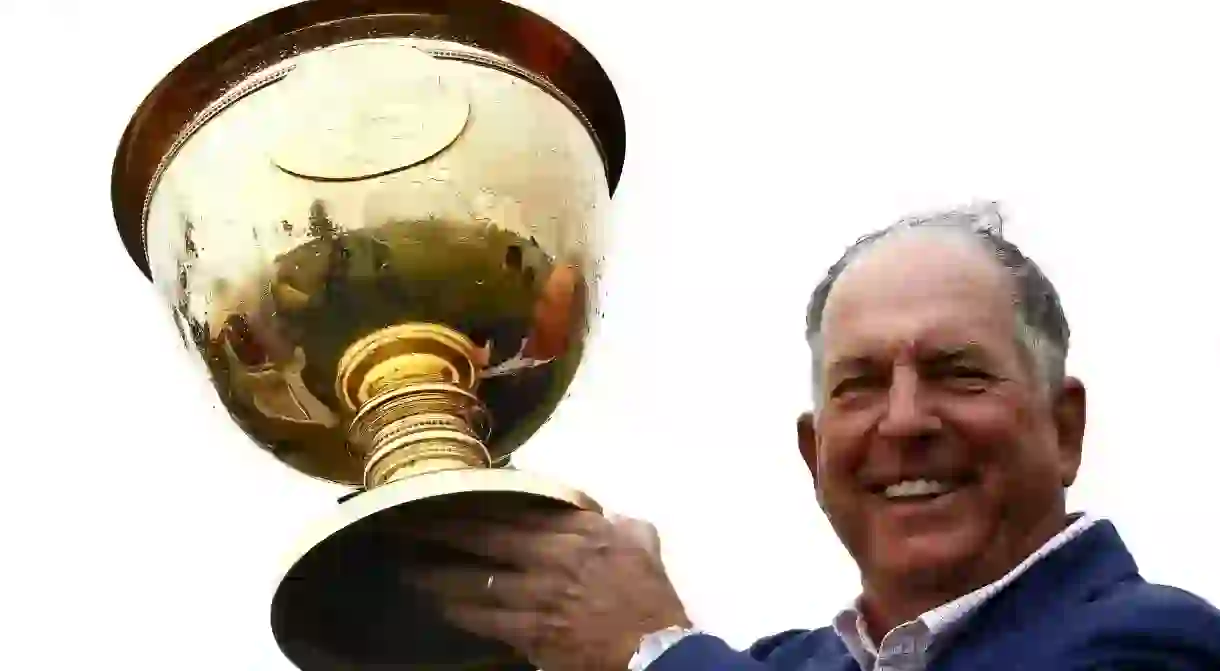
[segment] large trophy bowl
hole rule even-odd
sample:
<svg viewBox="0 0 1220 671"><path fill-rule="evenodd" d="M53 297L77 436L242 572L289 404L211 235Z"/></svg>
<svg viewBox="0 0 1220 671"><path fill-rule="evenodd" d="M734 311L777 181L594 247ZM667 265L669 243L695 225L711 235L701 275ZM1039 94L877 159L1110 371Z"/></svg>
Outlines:
<svg viewBox="0 0 1220 671"><path fill-rule="evenodd" d="M271 629L283 653L302 670L531 668L510 649L449 627L425 598L407 589L401 573L412 553L436 551L404 540L403 526L450 506L490 509L545 505L601 510L576 489L510 467L509 456L549 418L576 372L597 306L602 223L624 162L624 121L614 86L593 57L569 35L539 16L497 0L311 0L252 20L201 48L166 76L140 105L119 144L112 183L115 218L129 254L168 302L185 345L197 354L230 416L261 448L302 474L354 488L293 561L272 599Z"/></svg>

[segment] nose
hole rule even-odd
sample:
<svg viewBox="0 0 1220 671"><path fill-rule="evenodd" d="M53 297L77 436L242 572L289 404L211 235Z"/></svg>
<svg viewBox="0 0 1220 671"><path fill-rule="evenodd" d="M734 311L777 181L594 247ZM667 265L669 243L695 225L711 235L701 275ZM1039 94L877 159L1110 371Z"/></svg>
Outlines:
<svg viewBox="0 0 1220 671"><path fill-rule="evenodd" d="M900 367L893 374L883 415L878 426L878 433L884 437L894 439L926 439L941 430L941 421L934 413L930 412L924 400L925 395L918 374L908 369Z"/></svg>

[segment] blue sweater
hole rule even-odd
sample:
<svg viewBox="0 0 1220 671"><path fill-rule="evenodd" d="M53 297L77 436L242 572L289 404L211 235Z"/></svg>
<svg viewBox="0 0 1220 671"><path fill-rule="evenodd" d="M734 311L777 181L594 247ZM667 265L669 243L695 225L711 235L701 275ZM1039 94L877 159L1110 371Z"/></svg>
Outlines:
<svg viewBox="0 0 1220 671"><path fill-rule="evenodd" d="M1220 671L1220 609L1187 592L1146 582L1112 524L1103 521L1037 563L977 611L952 642L926 666L927 671ZM735 651L718 638L702 635L687 637L660 656L646 671L860 671L859 666L830 627L813 631L793 630L763 639L744 652Z"/></svg>

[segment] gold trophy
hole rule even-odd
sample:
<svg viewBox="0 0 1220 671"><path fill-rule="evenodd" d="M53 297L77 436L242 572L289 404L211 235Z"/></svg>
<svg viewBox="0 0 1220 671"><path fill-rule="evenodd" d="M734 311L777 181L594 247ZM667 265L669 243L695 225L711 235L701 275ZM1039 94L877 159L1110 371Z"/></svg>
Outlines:
<svg viewBox="0 0 1220 671"><path fill-rule="evenodd" d="M367 669L529 669L510 649L449 627L426 599L406 588L401 573L411 553L437 551L404 541L403 526L449 505L502 510L523 504L601 509L579 491L510 467L509 456L547 420L575 374L597 305L601 234L624 158L624 119L608 75L581 45L546 19L500 0L311 0L254 19L201 48L166 76L139 106L118 147L112 184L115 219L128 252L168 302L185 345L197 353L231 417L259 446L300 473L354 488L288 569L271 602L272 631L285 656L304 671Z"/></svg>

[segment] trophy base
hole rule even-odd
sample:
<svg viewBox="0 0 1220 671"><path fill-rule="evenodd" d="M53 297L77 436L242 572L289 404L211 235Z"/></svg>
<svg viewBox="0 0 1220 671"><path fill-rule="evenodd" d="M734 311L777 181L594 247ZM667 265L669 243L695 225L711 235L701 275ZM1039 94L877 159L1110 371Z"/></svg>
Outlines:
<svg viewBox="0 0 1220 671"><path fill-rule="evenodd" d="M508 647L451 627L427 598L408 587L402 571L416 558L445 561L443 549L411 542L401 530L409 527L412 519L427 519L434 512L459 507L474 510L520 510L552 507L602 511L599 505L583 493L538 476L510 468L477 468L431 472L384 484L340 503L338 515L318 529L277 588L271 607L272 632L283 654L302 671L351 671L365 669L416 671L534 671L534 667Z"/></svg>

